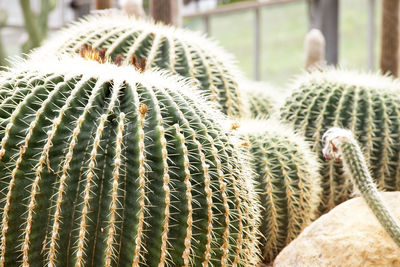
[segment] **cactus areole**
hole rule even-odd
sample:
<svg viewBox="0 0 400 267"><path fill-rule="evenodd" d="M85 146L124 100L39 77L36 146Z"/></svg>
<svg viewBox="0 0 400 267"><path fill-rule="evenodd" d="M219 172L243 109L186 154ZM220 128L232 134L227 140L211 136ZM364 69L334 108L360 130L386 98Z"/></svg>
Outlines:
<svg viewBox="0 0 400 267"><path fill-rule="evenodd" d="M108 63L100 64L104 58L101 54L92 58L100 62L76 58L19 63L13 71L2 73L0 80L0 159L1 229L0 266L12 266L18 262L26 266L199 266L203 265L224 266L252 266L257 263L257 204L252 183L245 178L250 176L239 151L229 135L225 134L218 122L222 117L188 86L187 82L165 73L148 71L141 73L131 66L118 66Z"/></svg>
<svg viewBox="0 0 400 267"><path fill-rule="evenodd" d="M96 49L104 49L106 56L114 59L119 57L123 63L129 63L134 54L140 62L142 58L146 58L145 69L154 68L164 69L188 78L192 78L192 82L200 84L199 89L206 95L208 99L216 103L216 106L226 114L233 117L242 116L242 101L238 91L237 76L241 76L232 57L213 41L196 33L152 22L148 22L130 17L120 13L110 12L100 15L91 15L82 20L71 25L58 34L37 51L38 54L54 54L65 53L74 54L78 53L82 45L87 44Z"/></svg>

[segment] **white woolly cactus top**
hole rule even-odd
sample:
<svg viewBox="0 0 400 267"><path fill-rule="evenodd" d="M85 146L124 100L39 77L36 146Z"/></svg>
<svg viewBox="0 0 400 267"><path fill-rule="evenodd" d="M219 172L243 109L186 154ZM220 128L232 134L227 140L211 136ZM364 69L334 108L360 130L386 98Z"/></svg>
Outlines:
<svg viewBox="0 0 400 267"><path fill-rule="evenodd" d="M72 23L68 26L60 31L47 41L34 53L50 51L57 49L66 44L70 38L71 34L76 35L83 33L93 32L93 31L104 28L111 28L126 31L127 35L130 31L142 31L177 39L185 42L198 44L204 49L218 56L220 60L231 66L235 66L236 64L234 57L220 46L217 41L208 36L207 37L199 32L192 31L168 25L168 26L160 22L150 21L130 16L120 12L111 10L100 14L91 15ZM105 40L113 35L114 32L110 32L108 37L106 33L101 39ZM237 74L241 74L237 68L232 70L237 72ZM76 48L80 50L80 46ZM87 41L90 41L89 37Z"/></svg>
<svg viewBox="0 0 400 267"><path fill-rule="evenodd" d="M364 72L360 71L348 70L344 68L328 68L321 71L314 71L310 73L304 73L296 79L294 83L291 87L297 89L303 84L307 83L311 81L325 81L332 84L340 84L350 86L355 86L374 89L392 91L399 91L400 86L400 82L398 80L386 75L382 75L381 73L377 72Z"/></svg>
<svg viewBox="0 0 400 267"><path fill-rule="evenodd" d="M241 116L242 110L241 98L238 91L237 79L242 76L237 67L232 56L223 50L216 42L205 37L198 33L161 24L133 18L118 12L106 12L102 14L92 15L72 24L61 31L33 53L34 58L66 53L75 55L84 45L103 50L106 57L110 57L114 60L118 57L123 64L130 62L134 56L139 61L144 60L144 69L161 68L194 80L200 84L199 89L208 94L208 99L218 103L220 109L226 114L233 117Z"/></svg>
<svg viewBox="0 0 400 267"><path fill-rule="evenodd" d="M223 122L226 118L218 109L214 103L206 100L202 92L197 89L197 85L193 84L190 79L182 77L178 75L172 75L169 71L155 69L142 72L137 70L131 65L126 65L118 66L110 62L100 63L96 61L84 59L77 55L59 55L54 57L45 57L39 60L39 58L31 57L26 60L21 58L14 58L12 67L0 72L0 82L11 78L15 76L19 76L24 72L50 73L53 72L61 75L65 75L65 78L74 77L81 75L106 81L118 80L127 82L133 84L139 83L151 87L168 88L179 91L182 94L188 96L201 106L207 110L211 110L217 123Z"/></svg>

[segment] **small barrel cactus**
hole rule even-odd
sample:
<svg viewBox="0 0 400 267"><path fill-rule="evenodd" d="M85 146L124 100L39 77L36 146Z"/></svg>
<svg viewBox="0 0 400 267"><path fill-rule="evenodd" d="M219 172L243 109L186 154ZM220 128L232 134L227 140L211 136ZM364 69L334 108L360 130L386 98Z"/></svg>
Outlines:
<svg viewBox="0 0 400 267"><path fill-rule="evenodd" d="M0 121L1 231L0 266L13 266L17 262L38 266L202 266L252 266L258 262L257 241L259 207L251 180L247 180L251 172L243 162L242 154L231 136L226 133L218 122L224 118L184 82L167 73L147 71L140 73L130 66L117 66L106 62L102 64L80 58L61 58L57 60L49 59L22 63L9 72L3 73L0 79ZM103 62L105 56L94 52L83 56Z"/></svg>
<svg viewBox="0 0 400 267"><path fill-rule="evenodd" d="M154 67L167 70L185 77L192 78L200 84L200 89L226 114L233 117L241 116L241 98L238 92L236 79L240 76L236 66L233 62L232 57L212 41L196 33L159 24L138 20L120 13L111 12L99 15L93 15L71 25L62 31L35 53L41 54L72 53L78 53L82 46L86 44L96 49L105 49L105 54L115 60L118 56L121 61L127 63L131 61L133 56L139 61L146 57L145 69Z"/></svg>
<svg viewBox="0 0 400 267"><path fill-rule="evenodd" d="M398 245L400 246L400 223L389 210L383 201L381 196L378 191L377 187L370 174L367 166L365 158L362 153L360 148L351 131L339 128L331 128L323 135L324 146L323 153L326 159L331 160L333 157L336 161L343 160L346 171L350 174L352 180L370 208L383 227Z"/></svg>
<svg viewBox="0 0 400 267"><path fill-rule="evenodd" d="M400 190L400 99L398 95L400 84L390 78L374 74L363 74L341 70L335 70L331 69L323 72L316 71L299 80L295 86L294 90L281 108L281 118L293 124L296 130L302 133L313 145L313 150L322 156L322 134L331 127L339 127L350 129L356 137L362 148L368 165L379 188L386 191ZM323 204L320 211L328 210L351 197L353 187L340 162L324 162L322 170Z"/></svg>
<svg viewBox="0 0 400 267"><path fill-rule="evenodd" d="M242 121L239 132L248 142L252 165L256 176L256 186L262 206L260 231L263 236L261 240L263 261L267 263L271 262L286 245L291 241L309 224L316 214L320 201L321 188L319 170L320 165L317 157L311 150L303 137L294 134L292 129L273 120L266 121L256 120Z"/></svg>
<svg viewBox="0 0 400 267"><path fill-rule="evenodd" d="M243 104L245 107L244 117L251 119L259 118L266 119L270 117L275 111L278 101L275 96L277 89L272 87L269 83L251 81L243 79L239 83L240 94L242 95L243 99Z"/></svg>

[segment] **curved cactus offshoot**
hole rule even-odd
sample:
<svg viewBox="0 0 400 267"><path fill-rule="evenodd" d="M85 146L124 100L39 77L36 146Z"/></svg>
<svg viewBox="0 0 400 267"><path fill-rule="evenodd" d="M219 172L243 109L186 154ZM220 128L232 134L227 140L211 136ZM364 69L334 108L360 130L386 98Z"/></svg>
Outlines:
<svg viewBox="0 0 400 267"><path fill-rule="evenodd" d="M329 69L322 72L316 71L301 77L294 85L293 90L281 108L281 119L288 122L311 143L314 151L322 158L322 134L331 127L339 127L351 130L361 147L374 180L380 190L391 191L400 190L400 100L399 96L400 86L399 81L378 74L364 73L333 69ZM351 197L353 188L343 169L342 163L336 162L324 162L321 170L323 191L323 205L319 208L325 211L332 208Z"/></svg>
<svg viewBox="0 0 400 267"><path fill-rule="evenodd" d="M337 161L343 160L345 170L349 173L352 180L356 187L360 192L374 214L381 224L396 243L400 246L400 223L392 214L385 205L371 176L368 169L365 158L360 148L351 131L339 128L331 128L324 134L323 138L325 145L323 151L325 158L329 160L333 158Z"/></svg>

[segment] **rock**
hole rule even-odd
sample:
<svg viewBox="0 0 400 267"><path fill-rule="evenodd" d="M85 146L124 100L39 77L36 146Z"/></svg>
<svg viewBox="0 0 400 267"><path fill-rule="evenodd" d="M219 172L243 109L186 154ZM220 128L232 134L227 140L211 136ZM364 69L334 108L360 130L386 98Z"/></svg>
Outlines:
<svg viewBox="0 0 400 267"><path fill-rule="evenodd" d="M385 231L365 202L363 198L357 197L341 204L311 224L277 256L273 266L277 267L286 266L342 266L400 266L400 248ZM383 199L396 218L400 219L400 192L387 192L382 194Z"/></svg>

